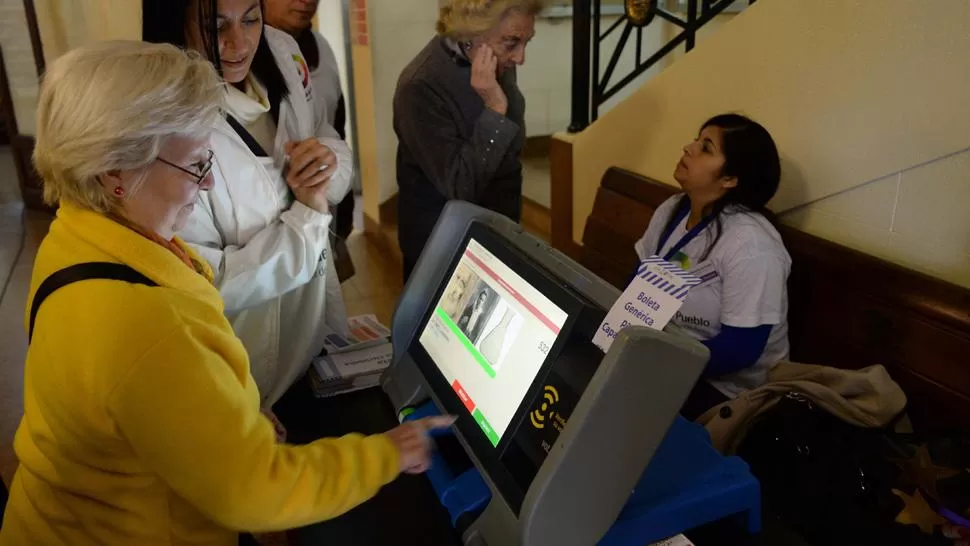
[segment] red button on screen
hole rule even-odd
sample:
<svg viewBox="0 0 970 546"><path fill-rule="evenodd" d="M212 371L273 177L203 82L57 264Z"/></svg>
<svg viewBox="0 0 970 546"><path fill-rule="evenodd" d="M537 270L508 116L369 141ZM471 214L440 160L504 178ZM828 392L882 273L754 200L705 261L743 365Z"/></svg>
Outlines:
<svg viewBox="0 0 970 546"><path fill-rule="evenodd" d="M475 404L464 390L459 382L455 380L452 385L453 390L456 392L468 411L471 412L475 410Z"/></svg>

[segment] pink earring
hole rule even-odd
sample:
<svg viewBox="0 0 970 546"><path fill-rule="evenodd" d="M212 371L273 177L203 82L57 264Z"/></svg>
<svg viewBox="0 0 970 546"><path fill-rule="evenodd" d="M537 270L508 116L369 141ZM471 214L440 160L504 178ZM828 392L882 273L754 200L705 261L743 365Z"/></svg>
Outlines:
<svg viewBox="0 0 970 546"><path fill-rule="evenodd" d="M124 190L125 189L120 186L116 186L113 191L114 194L118 197L123 197L124 195Z"/></svg>

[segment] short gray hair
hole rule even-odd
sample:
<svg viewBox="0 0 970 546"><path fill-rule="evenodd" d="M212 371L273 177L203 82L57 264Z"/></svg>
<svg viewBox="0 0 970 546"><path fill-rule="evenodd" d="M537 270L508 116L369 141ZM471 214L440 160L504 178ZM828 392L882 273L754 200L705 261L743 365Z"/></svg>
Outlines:
<svg viewBox="0 0 970 546"><path fill-rule="evenodd" d="M546 8L549 0L447 0L439 11L439 18L436 25L438 34L459 41L467 40L485 32L497 25L509 11L516 10L535 17Z"/></svg>
<svg viewBox="0 0 970 546"><path fill-rule="evenodd" d="M100 185L99 176L113 170L137 170L145 167L155 160L166 139L175 136L201 136L209 133L223 113L224 85L210 63L194 52L183 51L171 45L129 41L109 41L89 44L66 53L49 66L44 76L38 103L36 142L33 157L34 164L44 183L44 198L51 206L64 201L101 213L113 211L117 204Z"/></svg>

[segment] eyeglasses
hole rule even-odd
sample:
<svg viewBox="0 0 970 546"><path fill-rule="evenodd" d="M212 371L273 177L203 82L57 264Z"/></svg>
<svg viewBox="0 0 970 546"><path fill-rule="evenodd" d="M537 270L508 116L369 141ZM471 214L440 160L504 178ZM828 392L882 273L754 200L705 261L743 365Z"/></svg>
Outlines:
<svg viewBox="0 0 970 546"><path fill-rule="evenodd" d="M208 150L207 160L195 163L191 166L197 169L197 171L193 171L178 165L159 157L156 158L156 160L190 175L195 179L195 183L201 185L202 181L206 178L211 171L213 163L214 152L212 150Z"/></svg>

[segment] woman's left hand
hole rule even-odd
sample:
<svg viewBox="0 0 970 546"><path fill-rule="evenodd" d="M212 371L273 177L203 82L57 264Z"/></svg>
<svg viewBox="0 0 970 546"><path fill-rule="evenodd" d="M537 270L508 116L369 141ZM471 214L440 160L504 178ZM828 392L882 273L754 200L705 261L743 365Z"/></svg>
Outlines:
<svg viewBox="0 0 970 546"><path fill-rule="evenodd" d="M285 174L287 184L292 188L307 188L317 186L328 181L336 170L337 158L333 151L315 138L311 138L301 141L291 141L284 146L285 153L289 156L288 169Z"/></svg>
<svg viewBox="0 0 970 546"><path fill-rule="evenodd" d="M271 410L267 409L260 410L266 418L270 420L274 427L278 443L285 443L287 436L287 430Z"/></svg>

